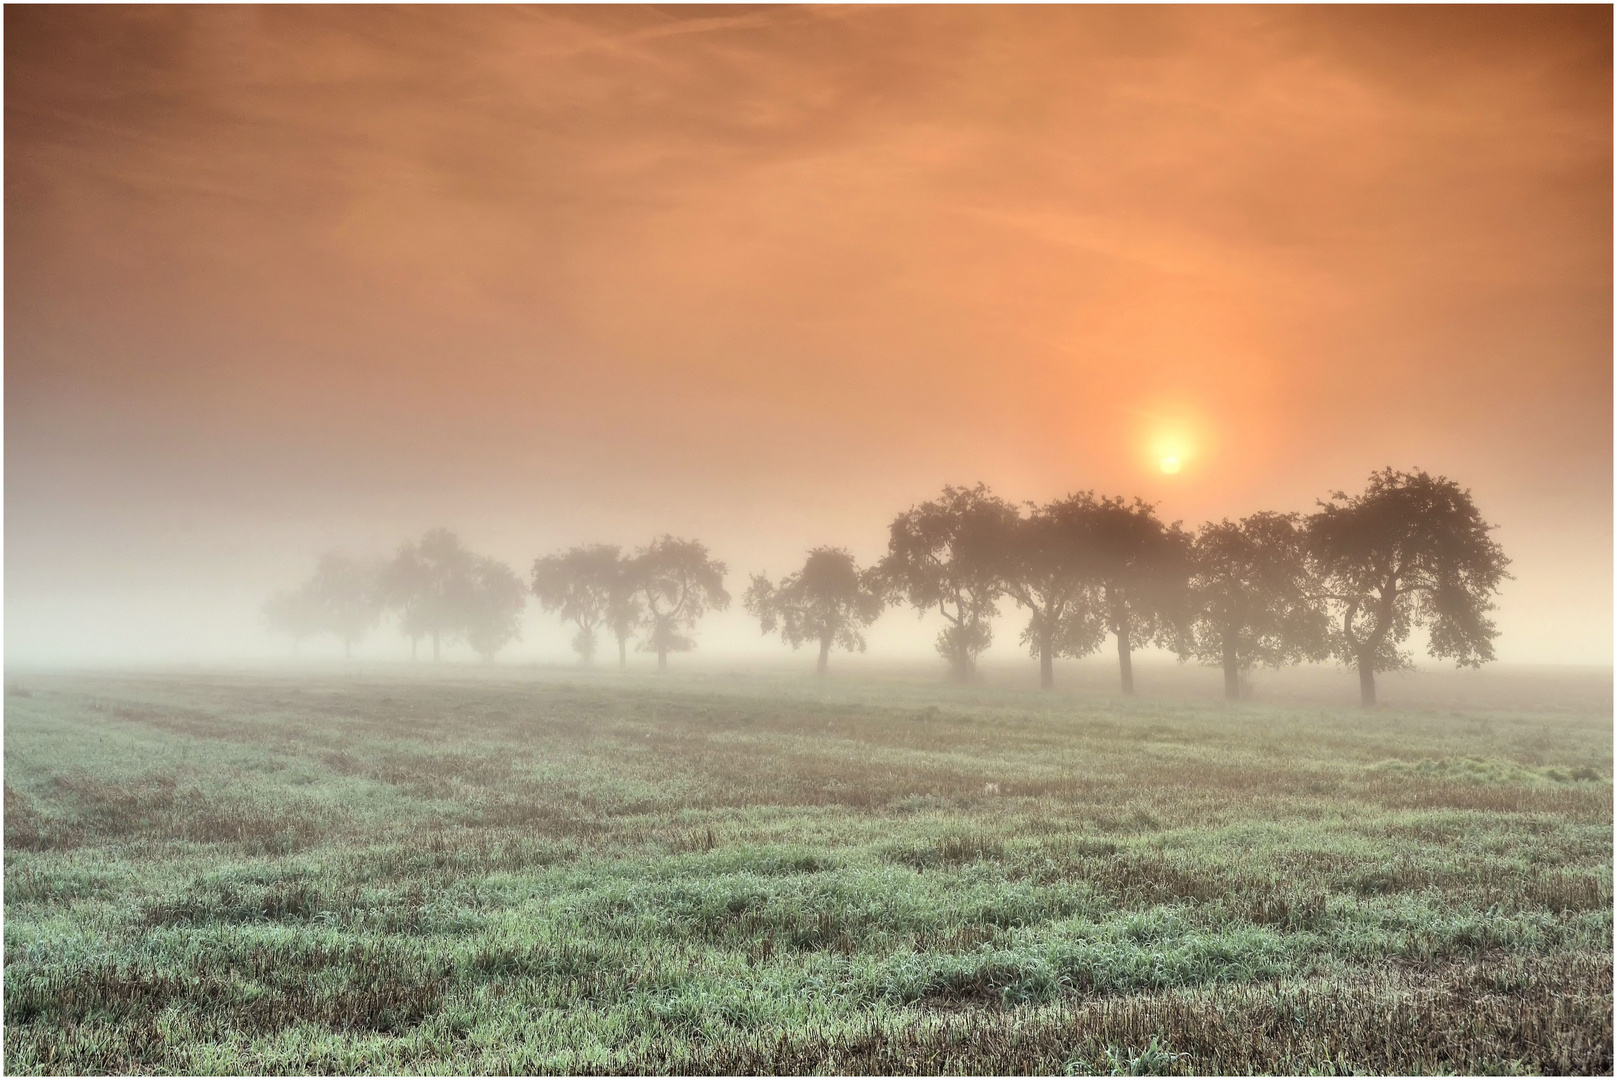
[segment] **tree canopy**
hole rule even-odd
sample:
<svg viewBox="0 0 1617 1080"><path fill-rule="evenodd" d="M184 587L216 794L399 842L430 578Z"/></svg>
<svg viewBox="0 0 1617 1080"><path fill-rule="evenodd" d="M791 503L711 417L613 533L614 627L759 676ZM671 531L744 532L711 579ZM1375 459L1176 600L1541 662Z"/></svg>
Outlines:
<svg viewBox="0 0 1617 1080"><path fill-rule="evenodd" d="M452 531L437 527L424 534L420 540L403 544L381 573L381 593L387 607L396 613L401 631L412 641L412 656L419 638L430 637L435 661L440 659L442 645L462 640L486 658L520 634L518 618L526 595L519 578L504 564L469 551Z"/></svg>
<svg viewBox="0 0 1617 1080"><path fill-rule="evenodd" d="M1400 647L1416 626L1427 629L1427 650L1433 657L1453 659L1459 666L1477 666L1494 658L1493 641L1498 632L1488 615L1509 563L1466 489L1443 476L1433 477L1421 470L1402 472L1387 468L1371 474L1366 490L1355 497L1336 491L1306 523L1306 542L1333 617L1327 642L1331 654L1359 670L1362 704L1372 707L1376 700L1375 673L1408 667L1410 655Z"/></svg>
<svg viewBox="0 0 1617 1080"><path fill-rule="evenodd" d="M829 653L834 645L850 651L864 651L866 644L862 631L884 610L886 600L873 572L861 570L847 549L821 546L810 550L802 569L783 578L777 587L765 575L754 575L743 599L745 609L760 621L761 630L766 635L779 630L783 640L795 649L810 641L819 645L817 673L823 675L828 671Z"/></svg>
<svg viewBox="0 0 1617 1080"><path fill-rule="evenodd" d="M1189 647L1198 661L1223 668L1226 698L1237 700L1241 695L1241 675L1257 665L1277 667L1287 663L1326 658L1326 619L1310 581L1299 515L1261 512L1235 522L1205 523L1196 535L1190 552L1193 617Z"/></svg>
<svg viewBox="0 0 1617 1080"><path fill-rule="evenodd" d="M596 652L598 627L611 621L616 599L624 592L619 586L624 574L623 560L618 545L592 544L536 559L532 567L531 587L543 610L557 614L563 622L573 623L576 629L571 643L585 665L591 663ZM635 619L624 620L631 628Z"/></svg>
<svg viewBox="0 0 1617 1080"><path fill-rule="evenodd" d="M472 557L455 534L444 528L429 530L419 541L406 541L383 570L381 582L385 605L396 614L400 629L412 642L412 656L419 638L428 637L432 643L434 661L439 660L445 639L452 639L459 631L459 607L466 592Z"/></svg>
<svg viewBox="0 0 1617 1080"><path fill-rule="evenodd" d="M731 598L722 585L727 565L711 558L705 545L695 540L676 538L665 534L637 553L632 578L638 598L643 604L642 624L646 634L640 648L657 653L659 670L667 667L667 653L694 649L695 641L687 632L709 609L722 610L727 609Z"/></svg>
<svg viewBox="0 0 1617 1080"><path fill-rule="evenodd" d="M1000 550L1018 511L980 483L972 488L945 487L941 496L897 515L890 525L888 552L877 565L877 578L885 591L903 597L922 614L935 608L947 622L936 641L936 649L948 660L952 676L961 682L973 676L977 657L992 641L991 619L997 614L997 601L1003 593Z"/></svg>
<svg viewBox="0 0 1617 1080"><path fill-rule="evenodd" d="M1081 537L1089 577L1098 591L1098 602L1104 626L1116 638L1122 691L1134 694L1132 651L1153 644L1186 654L1186 631L1190 612L1187 586L1190 539L1176 522L1167 526L1157 518L1154 506L1137 498L1131 502L1121 497L1098 497L1088 490L1071 495L1049 508L1076 537Z"/></svg>
<svg viewBox="0 0 1617 1080"><path fill-rule="evenodd" d="M1077 496L1038 506L1030 505L1030 513L1006 520L1007 531L1000 543L1000 576L1004 592L1031 614L1020 640L1040 662L1041 688L1050 689L1054 686L1053 662L1056 657L1078 658L1094 652L1104 639L1107 625L1100 610L1100 561L1087 503Z"/></svg>
<svg viewBox="0 0 1617 1080"><path fill-rule="evenodd" d="M459 624L467 644L480 656L491 662L501 648L520 637L520 615L526 601L526 590L520 578L509 566L491 557L478 555L473 557L467 580Z"/></svg>
<svg viewBox="0 0 1617 1080"><path fill-rule="evenodd" d="M353 645L379 622L382 606L378 585L379 567L373 562L330 552L321 557L312 576L298 589L277 594L266 604L265 617L271 628L291 635L295 642L315 634L332 633L343 643L345 656L351 656Z"/></svg>

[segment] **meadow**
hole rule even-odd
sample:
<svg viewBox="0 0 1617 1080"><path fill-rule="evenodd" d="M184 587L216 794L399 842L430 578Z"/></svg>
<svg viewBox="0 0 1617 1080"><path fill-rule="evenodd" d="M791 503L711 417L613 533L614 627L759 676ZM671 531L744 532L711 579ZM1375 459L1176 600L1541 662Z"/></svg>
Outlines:
<svg viewBox="0 0 1617 1080"><path fill-rule="evenodd" d="M4 704L4 1063L7 1073L1422 1073L1611 1073L1613 1066L1612 713L1605 707L1350 708L1301 702L1240 705L863 677L827 679L544 672L442 675L402 668L271 673L15 674Z"/></svg>

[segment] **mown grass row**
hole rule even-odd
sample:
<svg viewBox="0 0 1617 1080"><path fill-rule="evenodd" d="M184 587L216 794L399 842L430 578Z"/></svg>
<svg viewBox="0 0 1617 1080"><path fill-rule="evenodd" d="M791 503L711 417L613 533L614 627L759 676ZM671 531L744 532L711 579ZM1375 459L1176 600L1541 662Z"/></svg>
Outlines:
<svg viewBox="0 0 1617 1080"><path fill-rule="evenodd" d="M401 1072L448 1069L479 1072L900 1072L1091 1073L1142 1072L1600 1073L1611 1071L1610 967L1589 956L1550 956L1412 970L1381 965L1307 980L1062 999L1053 1004L981 1007L976 993L936 999L925 1007L881 1005L846 1014L812 1000L741 995L710 979L641 990L619 1009L551 1010L520 993L521 982L382 981L317 996L302 992L309 979L284 994L242 984L165 986L170 1005L135 1022L121 1003L114 1015L57 1022L46 1039L30 1023L7 1027L7 1067L19 1072Z"/></svg>

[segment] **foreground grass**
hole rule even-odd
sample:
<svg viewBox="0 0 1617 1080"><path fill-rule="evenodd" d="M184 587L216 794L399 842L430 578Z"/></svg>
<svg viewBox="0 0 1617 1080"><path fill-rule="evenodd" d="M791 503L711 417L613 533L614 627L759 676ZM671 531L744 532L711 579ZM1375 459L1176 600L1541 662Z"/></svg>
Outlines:
<svg viewBox="0 0 1617 1080"><path fill-rule="evenodd" d="M1143 703L861 684L820 693L795 684L735 688L603 678L556 682L113 676L29 679L30 697L7 697L5 740L5 1065L8 1072L1526 1072L1612 1071L1612 753L1610 716L1400 713Z"/></svg>

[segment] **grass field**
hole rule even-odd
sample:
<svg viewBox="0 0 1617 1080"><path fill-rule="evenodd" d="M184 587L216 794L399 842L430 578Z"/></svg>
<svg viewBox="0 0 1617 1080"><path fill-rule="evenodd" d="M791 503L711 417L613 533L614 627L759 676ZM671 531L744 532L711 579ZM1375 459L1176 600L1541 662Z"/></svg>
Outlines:
<svg viewBox="0 0 1617 1080"><path fill-rule="evenodd" d="M846 1072L871 1073L1612 1072L1612 715L1607 711L1381 710L1056 696L898 681L528 675L485 678L333 674L32 676L5 700L4 1055L7 1072Z"/></svg>

